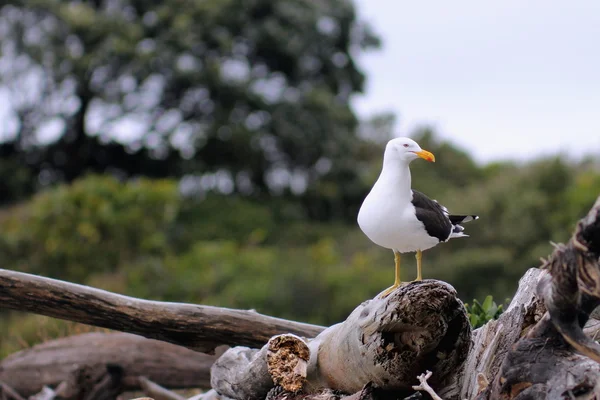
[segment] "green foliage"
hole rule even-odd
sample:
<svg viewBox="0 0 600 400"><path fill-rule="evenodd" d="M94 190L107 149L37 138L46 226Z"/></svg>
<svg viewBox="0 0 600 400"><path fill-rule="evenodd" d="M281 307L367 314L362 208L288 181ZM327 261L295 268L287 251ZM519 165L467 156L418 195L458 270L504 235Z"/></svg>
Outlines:
<svg viewBox="0 0 600 400"><path fill-rule="evenodd" d="M238 308L251 308L271 315L322 324L331 324L343 320L356 305L382 290L393 279L393 266L391 259L379 268L372 268L374 256L359 251L350 255L344 254L343 248L335 243L333 238L324 238L306 247L285 247L244 245L230 241L198 241L188 252L160 260L143 260L137 264L131 264L123 268L119 277L124 282L118 286L127 287L127 293L139 297L172 301L181 301ZM383 272L370 279L366 279L374 270ZM115 277L111 277L113 285Z"/></svg>
<svg viewBox="0 0 600 400"><path fill-rule="evenodd" d="M258 203L233 196L227 197L215 195L210 195L200 200L196 199L188 199L182 203L182 207L177 217L175 231L171 232L174 242L178 251L186 249L196 241L226 239L237 242L258 244L263 242L272 235L275 229L275 217L272 209Z"/></svg>
<svg viewBox="0 0 600 400"><path fill-rule="evenodd" d="M0 255L3 260L12 260L8 267L28 272L77 281L82 281L91 274L95 274L115 271L122 265L135 259L141 255L161 255L167 253L169 248L167 233L173 224L181 206L176 182L161 180L152 181L143 179L124 184L111 177L91 176L69 186L63 185L36 195L26 206L18 206L4 212L0 217L2 232L0 236Z"/></svg>
<svg viewBox="0 0 600 400"><path fill-rule="evenodd" d="M24 162L17 157L6 156L15 149L9 144L4 144L0 143L0 207L25 199L30 196L36 191L37 187L35 176L32 173L26 166Z"/></svg>
<svg viewBox="0 0 600 400"><path fill-rule="evenodd" d="M497 305L493 300L493 296L487 295L482 304L474 298L472 305L465 304L471 326L475 329L485 325L489 321L496 319L503 313L503 305Z"/></svg>

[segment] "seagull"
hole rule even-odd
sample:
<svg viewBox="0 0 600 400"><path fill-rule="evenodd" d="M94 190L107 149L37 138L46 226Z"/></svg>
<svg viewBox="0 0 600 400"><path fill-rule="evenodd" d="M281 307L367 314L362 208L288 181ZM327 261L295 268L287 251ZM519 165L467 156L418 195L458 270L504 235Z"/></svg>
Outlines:
<svg viewBox="0 0 600 400"><path fill-rule="evenodd" d="M382 169L378 179L364 201L359 211L357 220L361 229L369 239L379 246L393 250L395 261L395 278L394 285L382 292L381 297L385 297L400 286L400 253L416 252L417 270L417 281L422 280L421 264L422 252L452 238L467 237L461 224L479 218L475 215L451 215L445 207L422 193L411 189L411 176L409 165L414 159L421 158L431 162L436 162L433 154L421 148L414 140L404 137L389 140L385 149Z"/></svg>

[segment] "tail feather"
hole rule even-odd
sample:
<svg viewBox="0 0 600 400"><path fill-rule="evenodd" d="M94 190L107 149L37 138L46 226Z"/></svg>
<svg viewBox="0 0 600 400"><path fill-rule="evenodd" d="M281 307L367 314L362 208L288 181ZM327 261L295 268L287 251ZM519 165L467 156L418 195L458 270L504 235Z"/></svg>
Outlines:
<svg viewBox="0 0 600 400"><path fill-rule="evenodd" d="M466 234L464 232L464 227L463 227L460 225L453 225L453 229L452 230L449 238L447 239L453 238L466 237L470 236Z"/></svg>
<svg viewBox="0 0 600 400"><path fill-rule="evenodd" d="M477 215L449 215L448 217L453 225L469 222L475 220L479 218Z"/></svg>
<svg viewBox="0 0 600 400"><path fill-rule="evenodd" d="M475 215L449 215L448 217L453 225L451 233L448 239L455 238L463 237L467 237L470 235L464 234L464 227L459 224L463 223L478 219L479 217Z"/></svg>

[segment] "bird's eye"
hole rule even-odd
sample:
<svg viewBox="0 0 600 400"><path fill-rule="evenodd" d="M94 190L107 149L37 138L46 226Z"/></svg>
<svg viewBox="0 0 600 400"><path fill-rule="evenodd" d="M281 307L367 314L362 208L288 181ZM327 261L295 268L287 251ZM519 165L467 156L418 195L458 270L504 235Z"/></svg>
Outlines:
<svg viewBox="0 0 600 400"><path fill-rule="evenodd" d="M407 148L409 147L409 144L403 144L404 147Z"/></svg>

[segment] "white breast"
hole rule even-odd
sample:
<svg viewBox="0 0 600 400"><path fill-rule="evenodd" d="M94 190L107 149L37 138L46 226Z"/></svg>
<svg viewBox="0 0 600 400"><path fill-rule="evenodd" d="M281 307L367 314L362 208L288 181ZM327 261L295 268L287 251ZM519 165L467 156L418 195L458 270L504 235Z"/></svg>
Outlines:
<svg viewBox="0 0 600 400"><path fill-rule="evenodd" d="M393 202L394 198L375 196L368 195L358 213L358 223L361 229L369 239L380 246L398 251L402 253L428 249L438 244L439 240L428 235L422 222L417 219L413 205L408 201L401 205Z"/></svg>

